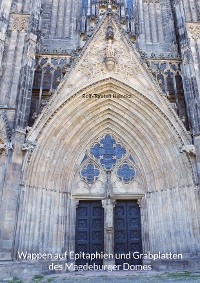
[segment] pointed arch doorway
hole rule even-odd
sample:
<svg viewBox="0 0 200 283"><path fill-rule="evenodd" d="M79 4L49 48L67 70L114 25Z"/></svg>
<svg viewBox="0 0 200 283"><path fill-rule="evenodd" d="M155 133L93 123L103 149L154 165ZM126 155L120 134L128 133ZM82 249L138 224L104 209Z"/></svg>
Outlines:
<svg viewBox="0 0 200 283"><path fill-rule="evenodd" d="M79 169L79 177L80 189L75 190L75 198L78 204L76 210L75 253L94 254L92 253L103 254L101 258L94 258L92 261L90 257L83 259L77 260L77 264L116 264L123 268L123 263L127 263L132 264L141 262L135 260L133 256L135 252L141 254L142 248L140 209L137 200L139 195L134 195L134 191L127 193L128 188L133 188L137 178L136 177L139 172L132 156L127 148L117 139L110 133L102 136L94 143L89 147Z"/></svg>

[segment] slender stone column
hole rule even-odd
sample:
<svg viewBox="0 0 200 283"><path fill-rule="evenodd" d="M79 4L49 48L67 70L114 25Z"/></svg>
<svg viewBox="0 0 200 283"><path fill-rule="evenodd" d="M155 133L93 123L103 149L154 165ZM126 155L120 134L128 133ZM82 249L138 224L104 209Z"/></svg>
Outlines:
<svg viewBox="0 0 200 283"><path fill-rule="evenodd" d="M115 201L113 198L113 187L111 181L111 171L108 171L106 175L107 178L105 188L105 198L106 199L102 200L102 205L104 209L104 253L106 254L110 254L114 256L114 215L113 210L114 212ZM115 259L109 259L109 258L104 260L105 265L106 264L115 264Z"/></svg>
<svg viewBox="0 0 200 283"><path fill-rule="evenodd" d="M102 200L102 205L104 209L104 251L105 254L110 254L114 256L114 222L113 224L114 217L113 213L115 204L115 200L107 198L108 199ZM104 264L115 264L115 259L109 259L109 258L104 260Z"/></svg>

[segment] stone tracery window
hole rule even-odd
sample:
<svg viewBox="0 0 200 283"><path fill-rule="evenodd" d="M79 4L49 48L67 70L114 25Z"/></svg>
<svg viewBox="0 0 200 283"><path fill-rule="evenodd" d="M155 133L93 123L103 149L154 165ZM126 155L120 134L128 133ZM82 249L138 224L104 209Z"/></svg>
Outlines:
<svg viewBox="0 0 200 283"><path fill-rule="evenodd" d="M130 164L126 162L125 162L118 168L117 173L117 175L121 181L122 180L125 183L129 183L134 179L135 175L135 171L131 165L130 167Z"/></svg>
<svg viewBox="0 0 200 283"><path fill-rule="evenodd" d="M93 144L88 152L85 156L82 162L82 168L80 172L81 178L89 184L93 184L100 176L100 170L101 170L107 173L114 171L118 179L122 182L126 184L132 182L136 175L136 171L134 168L134 160L131 154L128 155L128 150L110 134L106 134L97 142ZM127 155L130 157L127 159Z"/></svg>
<svg viewBox="0 0 200 283"><path fill-rule="evenodd" d="M121 145L116 143L116 141L111 137L112 136L107 134L104 138L99 141L101 142L96 144L91 148L90 152L93 157L94 155L94 158L100 161L100 163L105 170L112 170L116 164L117 160L119 160L126 154L126 150Z"/></svg>
<svg viewBox="0 0 200 283"><path fill-rule="evenodd" d="M86 181L90 184L97 180L100 174L100 170L93 164L95 163L90 162L85 166L84 167L81 172L81 175L85 181Z"/></svg>

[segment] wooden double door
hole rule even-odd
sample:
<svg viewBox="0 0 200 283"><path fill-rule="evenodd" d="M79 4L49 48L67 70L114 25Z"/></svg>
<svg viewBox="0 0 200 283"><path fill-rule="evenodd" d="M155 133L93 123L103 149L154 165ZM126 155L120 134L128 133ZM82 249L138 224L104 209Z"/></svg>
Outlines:
<svg viewBox="0 0 200 283"><path fill-rule="evenodd" d="M114 233L114 240L113 244L114 248L113 252L115 260L115 264L121 265L125 262L132 264L140 264L141 260L134 259L134 253L138 254L142 252L141 225L140 208L135 200L125 200L121 201L117 201L115 205L113 213L114 221L114 225L113 229ZM87 254L98 253L104 253L104 210L101 201L80 201L76 213L76 227L75 250L76 253L83 253ZM103 264L103 259L93 259L95 260L81 258L76 261L77 264L93 264L93 263L101 265ZM122 256L130 254L130 258L127 256Z"/></svg>

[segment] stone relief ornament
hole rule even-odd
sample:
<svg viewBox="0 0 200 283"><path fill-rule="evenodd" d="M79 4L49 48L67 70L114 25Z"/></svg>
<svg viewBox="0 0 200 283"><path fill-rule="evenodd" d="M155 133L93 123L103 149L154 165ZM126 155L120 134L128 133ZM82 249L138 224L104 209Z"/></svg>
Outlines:
<svg viewBox="0 0 200 283"><path fill-rule="evenodd" d="M113 47L113 43L112 39L109 39L107 44L106 51L106 57L105 61L107 69L110 71L114 69L115 65L115 52Z"/></svg>
<svg viewBox="0 0 200 283"><path fill-rule="evenodd" d="M106 67L109 71L113 70L115 66L115 51L113 45L114 34L113 29L111 24L108 25L106 35L107 42L106 51L105 50L106 56L105 61Z"/></svg>
<svg viewBox="0 0 200 283"><path fill-rule="evenodd" d="M18 32L24 31L24 32L28 30L29 23L29 19L30 15L18 14L12 14L12 20L13 18L12 26L12 30L15 31L20 31Z"/></svg>
<svg viewBox="0 0 200 283"><path fill-rule="evenodd" d="M115 54L113 46L112 39L109 39L108 42L106 50L106 57L109 58L111 57L114 58Z"/></svg>
<svg viewBox="0 0 200 283"><path fill-rule="evenodd" d="M191 39L197 40L200 39L200 23L198 22L196 23L188 23L187 26L189 37Z"/></svg>
<svg viewBox="0 0 200 283"><path fill-rule="evenodd" d="M23 144L22 149L22 151L27 151L35 148L36 144L34 141L28 140Z"/></svg>

